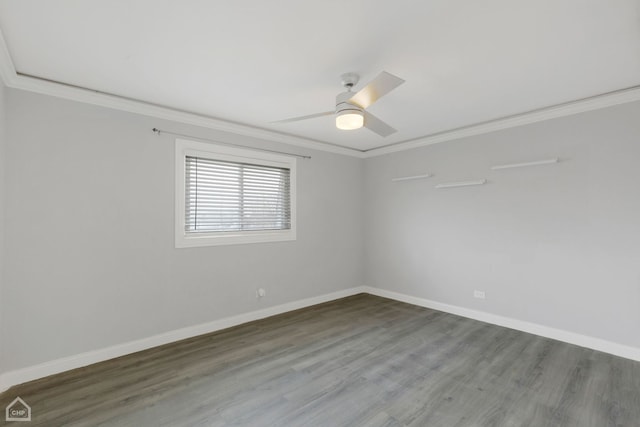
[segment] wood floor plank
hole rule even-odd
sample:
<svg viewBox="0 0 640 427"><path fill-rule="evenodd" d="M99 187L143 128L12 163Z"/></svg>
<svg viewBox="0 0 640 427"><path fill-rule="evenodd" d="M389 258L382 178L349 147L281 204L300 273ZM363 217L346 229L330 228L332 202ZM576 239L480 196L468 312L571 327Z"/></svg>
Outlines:
<svg viewBox="0 0 640 427"><path fill-rule="evenodd" d="M122 357L17 386L0 395L1 408L19 395L32 406L32 426L172 427L177 426L350 426L393 427L404 426L457 427L511 426L640 427L640 363L517 331L369 295L361 294Z"/></svg>

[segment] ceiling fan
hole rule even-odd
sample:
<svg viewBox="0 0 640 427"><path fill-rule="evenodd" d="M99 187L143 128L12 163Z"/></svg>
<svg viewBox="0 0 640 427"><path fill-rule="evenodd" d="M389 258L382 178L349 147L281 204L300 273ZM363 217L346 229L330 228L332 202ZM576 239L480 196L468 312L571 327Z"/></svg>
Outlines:
<svg viewBox="0 0 640 427"><path fill-rule="evenodd" d="M397 130L365 110L383 96L387 94L406 81L387 72L383 71L368 84L357 92L352 92L352 88L359 82L359 75L355 73L346 73L341 75L342 83L346 91L337 95L335 110L277 121L271 123L287 123L331 115L335 115L337 128L343 130L353 130L365 127L383 137L393 134Z"/></svg>

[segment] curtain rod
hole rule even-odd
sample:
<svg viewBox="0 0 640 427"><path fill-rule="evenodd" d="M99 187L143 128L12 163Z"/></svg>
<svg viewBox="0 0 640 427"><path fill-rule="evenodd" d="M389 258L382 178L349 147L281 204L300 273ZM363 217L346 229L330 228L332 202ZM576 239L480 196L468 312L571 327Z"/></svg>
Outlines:
<svg viewBox="0 0 640 427"><path fill-rule="evenodd" d="M266 152L288 155L293 156L300 158L307 159L311 159L311 156L303 155L299 154L267 149L259 148L254 147L245 145L230 143L222 142L210 139L184 134L167 131L156 128L153 128L152 131L158 135L163 134L167 134L180 137L191 138L205 141L217 144L238 147L256 150Z"/></svg>

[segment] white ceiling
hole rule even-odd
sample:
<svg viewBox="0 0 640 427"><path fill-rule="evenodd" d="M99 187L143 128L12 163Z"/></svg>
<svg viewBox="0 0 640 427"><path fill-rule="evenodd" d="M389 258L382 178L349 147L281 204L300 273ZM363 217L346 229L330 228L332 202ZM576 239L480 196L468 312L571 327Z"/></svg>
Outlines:
<svg viewBox="0 0 640 427"><path fill-rule="evenodd" d="M345 0L301 1L289 0L199 1L109 0L1 0L0 25L16 72L217 118L361 150L366 150L625 88L640 85L640 0L473 0L385 1ZM333 109L336 94L342 91L339 75L353 70L362 76L360 87L384 69L407 81L369 109L399 131L385 139L367 130L338 131L331 116L289 124L270 124L274 121Z"/></svg>

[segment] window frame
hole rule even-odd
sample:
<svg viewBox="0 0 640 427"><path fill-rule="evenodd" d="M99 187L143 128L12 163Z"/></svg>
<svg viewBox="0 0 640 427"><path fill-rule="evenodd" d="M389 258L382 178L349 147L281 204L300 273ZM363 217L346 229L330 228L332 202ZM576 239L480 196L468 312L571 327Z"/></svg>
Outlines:
<svg viewBox="0 0 640 427"><path fill-rule="evenodd" d="M291 241L296 240L296 158L288 156L254 150L246 148L238 148L182 139L176 139L175 144L175 248L182 248L255 243ZM186 217L186 156L192 156L214 160L255 164L290 169L290 194L291 228L284 230L258 230L246 231L189 233L185 232Z"/></svg>

